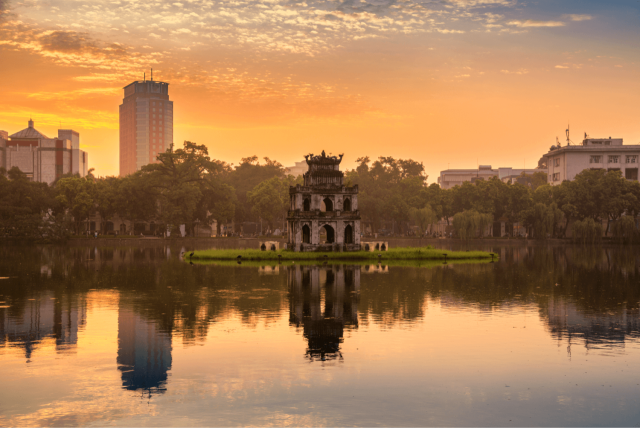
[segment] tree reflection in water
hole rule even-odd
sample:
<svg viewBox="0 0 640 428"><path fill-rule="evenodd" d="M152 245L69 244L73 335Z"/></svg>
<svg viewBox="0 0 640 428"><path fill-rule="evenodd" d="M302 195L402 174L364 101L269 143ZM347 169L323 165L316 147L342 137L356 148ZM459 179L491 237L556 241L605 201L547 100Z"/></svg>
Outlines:
<svg viewBox="0 0 640 428"><path fill-rule="evenodd" d="M433 268L368 266L266 266L261 268L241 266L191 266L176 259L181 249L162 246L146 248L38 247L0 247L0 276L10 278L1 280L0 299L0 346L20 348L27 361L38 357L38 350L44 339L55 338L55 353L75 352L79 332L85 328L88 297L94 291L109 291L117 294L119 347L116 359L121 372L123 388L160 391L165 387L172 364L171 351L176 346L188 347L207 340L210 328L220 321L237 317L248 329L260 322L270 324L288 312L290 323L300 328L307 343L306 357L312 360L340 360L345 331L377 323L389 328L420 322L428 309L427 302L438 302L442 307L485 312L520 307L535 307L551 336L563 343L611 352L623 352L626 341L638 339L640 330L640 288L639 253L632 247L537 246L487 247L501 256L499 262L490 264L451 265Z"/></svg>

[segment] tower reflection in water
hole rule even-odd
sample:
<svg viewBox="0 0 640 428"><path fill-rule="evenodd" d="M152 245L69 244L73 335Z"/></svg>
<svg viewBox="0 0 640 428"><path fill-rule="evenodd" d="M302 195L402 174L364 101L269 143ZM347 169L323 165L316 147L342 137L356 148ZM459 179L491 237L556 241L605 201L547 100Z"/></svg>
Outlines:
<svg viewBox="0 0 640 428"><path fill-rule="evenodd" d="M334 266L291 266L288 271L288 283L290 299L290 323L298 328L302 327L304 336L308 342L306 357L313 361L318 360L327 360L342 359L340 348L343 338L345 329L356 329L358 325L358 304L360 285L360 266L351 266L338 265Z"/></svg>
<svg viewBox="0 0 640 428"><path fill-rule="evenodd" d="M117 360L118 368L121 372L122 384L124 389L145 391L150 394L166 392L166 384L172 361L172 342L170 333L162 331L157 323L146 319L132 308L121 303L119 308L118 325L118 349Z"/></svg>

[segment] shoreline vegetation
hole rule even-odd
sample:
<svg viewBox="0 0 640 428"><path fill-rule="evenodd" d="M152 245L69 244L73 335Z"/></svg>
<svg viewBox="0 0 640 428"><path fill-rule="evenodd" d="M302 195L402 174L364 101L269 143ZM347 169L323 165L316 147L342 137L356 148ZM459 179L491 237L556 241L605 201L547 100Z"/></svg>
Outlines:
<svg viewBox="0 0 640 428"><path fill-rule="evenodd" d="M311 260L366 261L413 260L418 261L422 260L445 261L465 260L498 259L498 254L482 251L454 251L437 249L429 247L404 247L392 248L386 251L328 252L294 252L289 250L267 251L256 249L221 249L199 250L194 251L191 257L188 252L183 254L184 259L196 261L213 260L268 261L298 261Z"/></svg>
<svg viewBox="0 0 640 428"><path fill-rule="evenodd" d="M194 259L189 262L194 265L238 267L236 266L251 267L270 267L273 269L278 266L313 266L330 264L334 265L338 264L343 265L370 267L374 266L379 267L423 267L427 268L446 265L476 264L489 264L493 262L491 259L484 258L482 259L449 259L445 262L444 260L407 260L403 259L391 260L364 260L358 259L344 260L334 259L325 261L320 259L298 260L245 260L239 261L235 259L227 260L222 260L204 259L198 260ZM187 257L184 261L190 261Z"/></svg>
<svg viewBox="0 0 640 428"><path fill-rule="evenodd" d="M281 163L267 158L261 163L256 155L244 158L236 165L209 158L207 146L185 141L182 148L171 148L157 155L157 162L143 166L139 172L122 177L96 177L90 169L85 177L69 174L61 176L51 184L31 181L18 167L0 168L0 239L21 239L60 244L87 231L147 236L169 232L172 240L181 228L189 236L229 233L266 234L286 229L284 222L290 208L290 187L302 183L302 178L289 175ZM566 238L582 244L599 244L607 239L622 244L640 244L640 231L636 225L640 214L640 182L625 179L619 170L587 169L576 175L574 180L549 185L546 172L541 171L515 178L515 183L505 183L496 177L464 183L445 190L436 183L428 184L423 164L413 160L380 156L377 161L364 156L357 158L357 168L344 171L344 181L350 186L358 186L358 210L361 214L361 230L379 234L381 238L389 234L407 236L446 235L466 240L489 238L498 235L540 240Z"/></svg>

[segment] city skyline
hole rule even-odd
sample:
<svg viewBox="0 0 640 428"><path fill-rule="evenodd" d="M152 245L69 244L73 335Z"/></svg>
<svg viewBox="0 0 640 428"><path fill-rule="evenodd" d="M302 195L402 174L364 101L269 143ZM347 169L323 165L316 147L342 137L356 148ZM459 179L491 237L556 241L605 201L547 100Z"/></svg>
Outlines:
<svg viewBox="0 0 640 428"><path fill-rule="evenodd" d="M0 1L0 52L11 66L4 69L0 88L12 101L2 107L0 129L16 133L31 116L47 136L60 128L78 130L83 136L82 149L90 152L97 175L118 175L118 110L123 87L154 69L155 78L171 84L174 113L174 145L186 140L208 145L211 157L237 164L242 156L268 156L287 166L301 160L304 150L346 153L345 169L352 169L357 156L409 158L424 162L430 183L434 183L440 170L490 164L496 167L533 168L558 135L563 142L567 121L571 124L573 141L581 140L583 131L594 137L624 138L626 144L637 144L640 139L634 95L639 90L637 48L638 2L539 2L534 4L502 0L453 1L441 3L377 1L355 2L239 2L232 5L210 1L158 2L75 1L73 8L61 0L41 4L24 1Z"/></svg>

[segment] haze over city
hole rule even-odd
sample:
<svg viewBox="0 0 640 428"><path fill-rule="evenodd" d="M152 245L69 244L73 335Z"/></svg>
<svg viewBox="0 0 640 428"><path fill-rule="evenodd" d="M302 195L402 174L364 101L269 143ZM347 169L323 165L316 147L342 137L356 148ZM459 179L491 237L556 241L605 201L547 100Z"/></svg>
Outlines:
<svg viewBox="0 0 640 428"><path fill-rule="evenodd" d="M585 131L591 136L623 138L626 144L639 143L637 95L639 90L638 35L638 2L464 0L439 2L375 0L365 1L154 1L12 1L0 0L0 52L3 62L0 90L7 100L0 109L2 128L12 133L24 128L31 117L39 130L55 136L57 128L70 128L81 132L81 148L90 152L90 165L100 175L118 175L118 106L122 103L123 87L153 70L154 79L169 83L174 109L174 144L187 140L208 145L211 157L237 164L241 158L258 154L290 166L308 152L345 153L344 168L353 168L357 156L410 158L424 163L431 184L445 168L472 168L479 164L533 168L558 135L562 141L569 121L573 139L579 141Z"/></svg>

